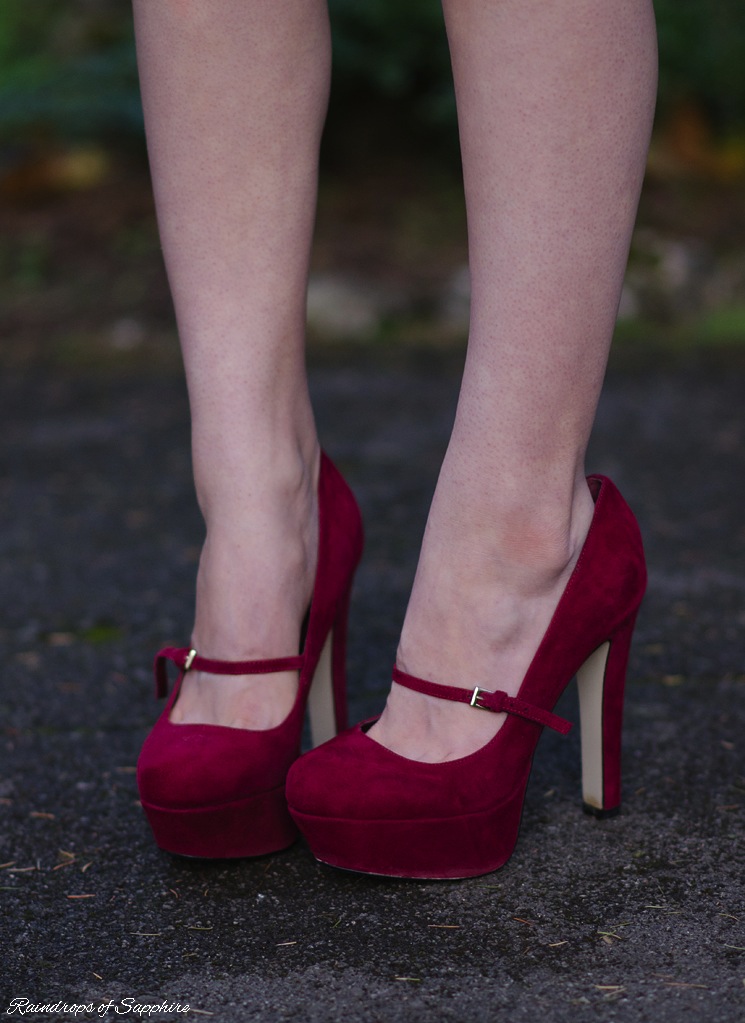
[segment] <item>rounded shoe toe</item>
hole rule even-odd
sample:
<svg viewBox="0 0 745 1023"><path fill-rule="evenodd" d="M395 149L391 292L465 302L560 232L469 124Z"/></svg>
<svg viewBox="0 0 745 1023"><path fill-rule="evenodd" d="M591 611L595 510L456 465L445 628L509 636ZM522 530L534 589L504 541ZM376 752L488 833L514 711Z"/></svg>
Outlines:
<svg viewBox="0 0 745 1023"><path fill-rule="evenodd" d="M152 732L143 746L138 763L137 778L142 802L155 806L174 809L187 809L230 803L250 795L272 790L283 784L288 767L297 754L296 748L288 748L285 757L277 757L277 743L271 732L259 732L206 725L175 725L163 720Z"/></svg>

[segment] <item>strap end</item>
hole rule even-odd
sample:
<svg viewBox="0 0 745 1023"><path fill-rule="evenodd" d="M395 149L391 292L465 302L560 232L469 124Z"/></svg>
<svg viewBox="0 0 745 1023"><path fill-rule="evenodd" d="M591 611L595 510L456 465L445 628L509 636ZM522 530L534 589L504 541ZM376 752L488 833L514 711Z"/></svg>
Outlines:
<svg viewBox="0 0 745 1023"><path fill-rule="evenodd" d="M183 666L185 650L172 647L166 647L159 651L155 658L154 663L155 690L156 698L161 699L167 697L169 688L167 665L169 660L181 668Z"/></svg>

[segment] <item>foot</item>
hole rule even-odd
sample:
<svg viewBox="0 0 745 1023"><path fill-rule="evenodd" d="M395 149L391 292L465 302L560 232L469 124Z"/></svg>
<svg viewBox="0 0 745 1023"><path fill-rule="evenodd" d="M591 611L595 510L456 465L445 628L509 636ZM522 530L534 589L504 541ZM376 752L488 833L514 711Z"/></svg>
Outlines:
<svg viewBox="0 0 745 1023"><path fill-rule="evenodd" d="M529 507L514 510L501 520L518 524L505 530L452 529L454 505L447 506L445 489L438 486L429 519L397 655L397 665L406 672L442 684L505 691L515 697L576 564L592 519L594 504L584 478L575 489L571 513L563 516ZM437 699L393 684L385 709L368 736L404 757L425 762L442 762L467 756L486 744L500 728L506 715L478 711L471 707Z"/></svg>
<svg viewBox="0 0 745 1023"><path fill-rule="evenodd" d="M201 556L197 579L196 613L191 645L201 656L230 661L272 658L300 653L301 629L312 596L317 560L318 514L317 496L318 456L312 466L298 464L280 480L276 472L253 472L249 490L235 501L235 513L231 513L230 502L210 506L207 518L207 536ZM169 720L176 724L204 723L246 729L266 730L277 726L287 717L295 702L299 675L295 672L240 676L220 676L195 671L186 673Z"/></svg>

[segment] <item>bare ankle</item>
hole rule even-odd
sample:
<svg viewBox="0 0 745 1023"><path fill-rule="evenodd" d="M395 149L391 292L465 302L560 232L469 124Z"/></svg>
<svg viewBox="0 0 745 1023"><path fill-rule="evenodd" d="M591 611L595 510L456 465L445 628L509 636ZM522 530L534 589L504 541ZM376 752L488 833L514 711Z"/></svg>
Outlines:
<svg viewBox="0 0 745 1023"><path fill-rule="evenodd" d="M301 462L292 476L240 482L229 495L208 502L206 512L207 535L199 563L193 644L206 655L221 659L245 659L283 656L297 652L300 628L311 598L316 569L318 528L317 469Z"/></svg>
<svg viewBox="0 0 745 1023"><path fill-rule="evenodd" d="M229 524L231 519L249 521L254 508L266 507L268 502L286 506L301 516L315 499L320 468L320 448L314 432L308 438L289 436L283 439L273 438L265 443L255 431L236 431L236 437L213 444L207 438L194 443L194 474L197 499L208 530Z"/></svg>
<svg viewBox="0 0 745 1023"><path fill-rule="evenodd" d="M447 684L466 674L477 682L497 679L490 687L516 692L577 560L592 518L594 504L584 481L569 511L551 504L512 505L508 512L498 513L482 529L463 525L455 531L442 508L433 507L398 649L397 662L405 671ZM443 531L443 523L452 527Z"/></svg>

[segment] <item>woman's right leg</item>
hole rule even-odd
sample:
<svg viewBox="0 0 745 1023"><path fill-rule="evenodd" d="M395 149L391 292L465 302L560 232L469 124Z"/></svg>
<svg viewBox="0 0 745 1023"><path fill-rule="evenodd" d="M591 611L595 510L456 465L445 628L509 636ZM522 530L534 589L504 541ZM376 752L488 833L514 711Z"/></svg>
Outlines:
<svg viewBox="0 0 745 1023"><path fill-rule="evenodd" d="M298 652L300 627L311 596L316 563L318 444L306 381L304 354L305 302L311 236L314 223L318 151L328 95L331 49L325 0L134 0L137 46L152 175L162 242L178 323L190 397L195 485L207 531L198 574L193 646L205 657L228 660L280 657ZM280 723L294 702L297 680L293 673L231 678L190 671L185 678L172 720L264 728Z"/></svg>

